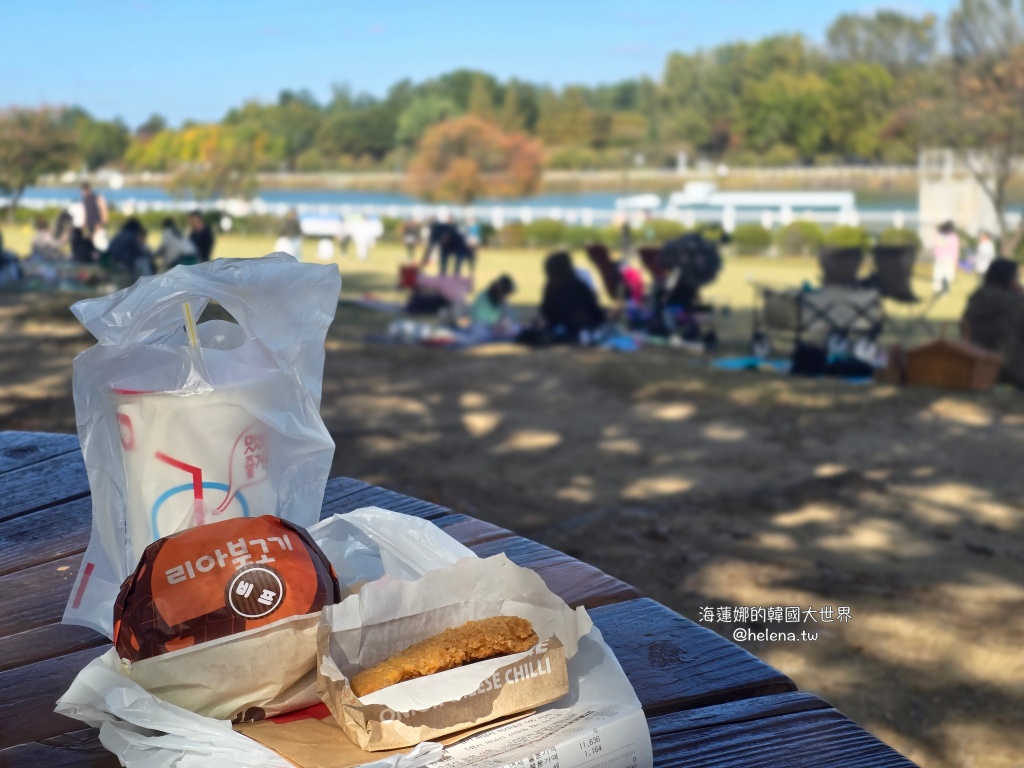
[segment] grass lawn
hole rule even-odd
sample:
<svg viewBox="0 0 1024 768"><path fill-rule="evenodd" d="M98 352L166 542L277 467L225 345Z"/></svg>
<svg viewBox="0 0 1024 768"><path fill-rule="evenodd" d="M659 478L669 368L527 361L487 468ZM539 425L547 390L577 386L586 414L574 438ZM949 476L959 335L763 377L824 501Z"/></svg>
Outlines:
<svg viewBox="0 0 1024 768"><path fill-rule="evenodd" d="M703 293L705 298L720 307L729 307L731 319L725 323L725 337L749 334L749 316L755 301L755 294L750 285L750 281L782 286L796 286L805 281L817 283L819 272L816 260L809 258L727 257L724 268L717 281ZM539 304L543 283L543 260L547 252L539 249L499 249L485 248L479 254L476 286L479 290L501 274L511 274L519 288L513 303L526 312ZM401 294L395 289L399 266L405 262L405 248L398 244L380 243L366 262L359 261L351 248L349 255L335 257L343 278L343 295L350 298L369 292L384 300L400 300ZM218 237L214 255L219 258L260 256L272 251L276 237L226 234ZM954 324L961 315L968 296L977 283L974 275L961 274L950 294L939 301L930 314L931 319ZM32 230L27 227L5 227L3 231L6 247L22 254L28 251ZM930 296L930 268L923 264L918 266L914 288L920 297ZM316 241L309 239L303 243L303 260L317 262ZM573 254L578 266L588 263L584 254L578 251ZM157 238L151 235L151 245L156 246ZM892 312L899 317L900 309Z"/></svg>

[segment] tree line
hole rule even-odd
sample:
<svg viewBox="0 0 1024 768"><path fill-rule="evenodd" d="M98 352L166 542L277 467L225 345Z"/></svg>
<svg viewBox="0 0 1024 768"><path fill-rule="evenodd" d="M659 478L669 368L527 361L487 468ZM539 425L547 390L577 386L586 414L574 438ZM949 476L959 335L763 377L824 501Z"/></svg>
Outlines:
<svg viewBox="0 0 1024 768"><path fill-rule="evenodd" d="M247 143L260 170L403 169L429 126L469 113L511 132L523 132L543 143L547 168L612 168L635 163L640 153L648 165L671 165L680 152L741 165L813 162L913 162L920 137L912 118L913 100L944 86L938 57L939 21L932 15L917 17L882 10L872 16L843 15L833 23L822 48L797 35L774 36L753 43L734 42L699 52L669 54L660 79L642 77L600 86L571 85L560 89L514 79L503 81L483 71L459 70L419 83L403 79L379 97L337 86L324 104L304 90L284 90L273 103L250 101L231 109L217 124L186 123L174 130L157 114L133 130L119 120L98 120L79 107L65 110L61 121L74 131L78 164L91 169L113 164L132 170L167 171L201 158L206 144Z"/></svg>
<svg viewBox="0 0 1024 768"><path fill-rule="evenodd" d="M559 89L512 78L503 81L483 71L458 70L418 83L403 79L379 97L338 86L323 104L307 91L283 90L274 102L250 101L232 109L217 123L187 123L173 129L157 114L133 130L120 121L98 120L79 107L48 111L10 110L0 120L0 183L16 191L24 178L11 178L10 167L33 165L37 174L74 166L91 170L105 166L170 173L172 185L202 196L251 193L257 171L328 171L366 169L409 171L411 186L424 195L464 201L483 194L524 194L535 189L541 168L582 169L672 165L680 154L738 166L852 163L914 163L921 144L983 149L976 170L1000 211L1005 203L1005 189L1024 138L1024 0L961 0L946 20L882 9L870 15L844 14L833 22L822 46L797 35L777 35L754 42L734 42L691 53L671 52L658 79L642 77L600 86L572 85Z"/></svg>

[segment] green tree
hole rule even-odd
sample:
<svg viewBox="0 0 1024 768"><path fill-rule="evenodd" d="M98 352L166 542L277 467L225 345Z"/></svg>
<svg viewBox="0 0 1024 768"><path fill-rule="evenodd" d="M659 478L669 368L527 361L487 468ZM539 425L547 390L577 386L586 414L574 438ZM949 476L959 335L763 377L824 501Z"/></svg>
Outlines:
<svg viewBox="0 0 1024 768"><path fill-rule="evenodd" d="M0 187L10 194L11 202L8 212L9 219L13 219L14 211L25 188L31 185L42 175L66 170L73 159L76 151L73 133L62 121L60 112L52 109L29 109L13 108L0 112Z"/></svg>
<svg viewBox="0 0 1024 768"><path fill-rule="evenodd" d="M281 92L276 107L269 111L269 125L260 126L282 140L286 164L289 170L294 170L298 156L313 146L322 121L322 114L316 100L308 91L296 92L286 90Z"/></svg>
<svg viewBox="0 0 1024 768"><path fill-rule="evenodd" d="M166 119L157 113L153 113L141 124L136 129L135 134L136 138L144 141L148 140L168 127Z"/></svg>
<svg viewBox="0 0 1024 768"><path fill-rule="evenodd" d="M525 123L520 104L520 90L517 83L513 78L505 89L504 97L498 121L503 129L510 132L517 132L524 129Z"/></svg>
<svg viewBox="0 0 1024 768"><path fill-rule="evenodd" d="M893 81L888 71L879 63L853 62L831 67L828 76L828 98L830 103L828 133L833 148L844 156L865 159L876 159L881 151L882 131L890 112Z"/></svg>
<svg viewBox="0 0 1024 768"><path fill-rule="evenodd" d="M398 119L392 111L382 104L331 115L325 119L317 135L316 144L324 156L335 159L342 155L357 157L365 155L379 161L392 149Z"/></svg>
<svg viewBox="0 0 1024 768"><path fill-rule="evenodd" d="M591 113L586 103L585 90L578 86L571 86L566 88L560 96L550 89L542 95L537 130L540 137L546 144L554 146L567 145L586 145L590 142Z"/></svg>
<svg viewBox="0 0 1024 768"><path fill-rule="evenodd" d="M96 169L122 159L131 141L131 136L127 127L120 121L96 121L85 113L75 121L74 130L79 158L89 169Z"/></svg>
<svg viewBox="0 0 1024 768"><path fill-rule="evenodd" d="M814 74L800 75L783 72L777 72L765 81L752 83L744 93L742 109L745 141L752 149L763 152L778 144L794 147L804 159L812 159L821 148L827 135L829 120L829 108L827 86L824 80Z"/></svg>
<svg viewBox="0 0 1024 768"><path fill-rule="evenodd" d="M412 146L416 144L430 126L461 114L454 102L444 97L433 95L418 96L400 115L397 124L395 138L397 143L408 146Z"/></svg>
<svg viewBox="0 0 1024 768"><path fill-rule="evenodd" d="M830 27L827 34L828 50L831 56L837 60L876 63L883 66L892 73L897 74L928 65L932 60L937 49L938 35L937 19L932 13L917 18L889 10L879 10L871 17L854 14L843 14Z"/></svg>
<svg viewBox="0 0 1024 768"><path fill-rule="evenodd" d="M490 85L486 77L479 73L474 75L468 101L467 112L485 121L491 122L495 120L494 101Z"/></svg>

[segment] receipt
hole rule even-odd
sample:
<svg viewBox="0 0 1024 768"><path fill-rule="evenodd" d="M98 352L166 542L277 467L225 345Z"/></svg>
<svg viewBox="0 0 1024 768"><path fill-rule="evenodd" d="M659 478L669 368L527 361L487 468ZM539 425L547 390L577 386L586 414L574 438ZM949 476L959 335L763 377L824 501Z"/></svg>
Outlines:
<svg viewBox="0 0 1024 768"><path fill-rule="evenodd" d="M478 734L445 748L443 756L430 765L440 768L591 768L618 766L625 768L651 768L653 764L652 746L645 716L636 695L613 654L595 626L579 643L579 651L568 663L572 688L566 697L542 708L534 715Z"/></svg>

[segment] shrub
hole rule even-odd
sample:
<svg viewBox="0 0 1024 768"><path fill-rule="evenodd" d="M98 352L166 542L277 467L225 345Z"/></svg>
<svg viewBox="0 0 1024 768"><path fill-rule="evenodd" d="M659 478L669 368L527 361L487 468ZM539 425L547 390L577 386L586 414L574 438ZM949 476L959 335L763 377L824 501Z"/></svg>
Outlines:
<svg viewBox="0 0 1024 768"><path fill-rule="evenodd" d="M569 225L564 228L561 243L571 249L580 249L596 241L598 232L592 227L588 227L580 225Z"/></svg>
<svg viewBox="0 0 1024 768"><path fill-rule="evenodd" d="M519 221L513 221L505 224L501 229L499 235L499 241L502 246L508 248L522 248L526 243L526 225Z"/></svg>
<svg viewBox="0 0 1024 768"><path fill-rule="evenodd" d="M772 233L760 223L741 223L736 227L732 235L732 241L736 248L737 253L744 255L761 254L765 252L772 246Z"/></svg>
<svg viewBox="0 0 1024 768"><path fill-rule="evenodd" d="M525 238L526 244L532 247L549 247L563 244L565 233L565 225L561 222L550 219L539 219L525 225Z"/></svg>
<svg viewBox="0 0 1024 768"><path fill-rule="evenodd" d="M646 244L659 244L679 237L685 232L685 228L677 222L665 219L652 219L644 223L636 234L636 241Z"/></svg>
<svg viewBox="0 0 1024 768"><path fill-rule="evenodd" d="M776 242L781 253L785 255L805 255L816 254L823 243L825 238L824 232L821 226L814 222L804 221L795 221L780 229L776 236Z"/></svg>
<svg viewBox="0 0 1024 768"><path fill-rule="evenodd" d="M824 239L824 246L837 249L862 249L870 246L870 237L868 233L863 227L844 225L838 225L828 230Z"/></svg>
<svg viewBox="0 0 1024 768"><path fill-rule="evenodd" d="M404 219L396 217L382 216L381 221L383 228L383 233L381 240L387 242L401 242L405 221Z"/></svg>
<svg viewBox="0 0 1024 768"><path fill-rule="evenodd" d="M722 228L720 224L708 222L703 222L690 229L683 229L682 234L687 234L692 233L700 235L709 241L720 245L729 241L729 237Z"/></svg>
<svg viewBox="0 0 1024 768"><path fill-rule="evenodd" d="M570 146L552 150L545 159L545 166L550 169L557 170L581 170L599 167L600 161L593 151L584 147Z"/></svg>
<svg viewBox="0 0 1024 768"><path fill-rule="evenodd" d="M916 231L905 228L898 228L892 227L885 230L879 235L878 244L884 246L914 246L917 248L921 248L921 241Z"/></svg>
<svg viewBox="0 0 1024 768"><path fill-rule="evenodd" d="M775 144L764 153L761 158L761 164L765 166L774 167L780 167L797 165L800 159L797 150L790 146L783 144Z"/></svg>

